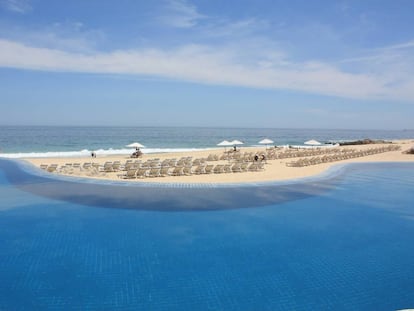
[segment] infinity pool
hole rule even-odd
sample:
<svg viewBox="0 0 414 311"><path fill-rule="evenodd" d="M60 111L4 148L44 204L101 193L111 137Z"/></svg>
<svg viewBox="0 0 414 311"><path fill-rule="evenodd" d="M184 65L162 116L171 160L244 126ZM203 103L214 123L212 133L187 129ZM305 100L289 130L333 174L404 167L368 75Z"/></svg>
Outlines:
<svg viewBox="0 0 414 311"><path fill-rule="evenodd" d="M0 160L0 310L258 310L395 310L414 307L414 164L395 163L356 164L340 167L322 176L292 182L226 186L179 184L162 186L112 182L100 183L70 178L54 177L14 161Z"/></svg>

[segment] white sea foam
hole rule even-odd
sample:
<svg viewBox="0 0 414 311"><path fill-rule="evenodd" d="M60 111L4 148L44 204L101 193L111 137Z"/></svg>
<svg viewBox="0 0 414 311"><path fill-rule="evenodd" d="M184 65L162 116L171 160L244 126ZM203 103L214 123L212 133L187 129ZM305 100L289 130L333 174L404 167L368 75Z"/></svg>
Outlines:
<svg viewBox="0 0 414 311"><path fill-rule="evenodd" d="M106 149L90 150L86 149L78 151L66 151L44 152L37 152L15 153L0 153L0 157L7 158L12 158L16 159L21 158L68 158L84 157L88 157L91 155L92 151L96 153L97 156L122 155L128 155L132 154L136 150L132 149ZM165 153L190 152L195 151L209 150L213 150L215 148L146 148L141 150L144 154Z"/></svg>
<svg viewBox="0 0 414 311"><path fill-rule="evenodd" d="M338 144L323 144L319 145L287 145L282 147L288 148L305 149L310 149L327 148L337 148L341 146Z"/></svg>

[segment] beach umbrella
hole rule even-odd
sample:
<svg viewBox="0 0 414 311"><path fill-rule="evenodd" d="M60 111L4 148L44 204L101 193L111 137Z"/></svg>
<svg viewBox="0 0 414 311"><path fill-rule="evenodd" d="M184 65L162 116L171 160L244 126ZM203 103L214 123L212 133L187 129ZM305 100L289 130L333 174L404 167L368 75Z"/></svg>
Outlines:
<svg viewBox="0 0 414 311"><path fill-rule="evenodd" d="M132 143L126 146L126 147L137 148L144 148L145 146L137 142L133 142L135 143Z"/></svg>
<svg viewBox="0 0 414 311"><path fill-rule="evenodd" d="M236 152L236 146L239 145L245 144L244 143L238 140L234 140L230 142L232 146L233 145Z"/></svg>
<svg viewBox="0 0 414 311"><path fill-rule="evenodd" d="M223 146L225 147L233 145L232 143L226 140L223 141L217 144L217 146Z"/></svg>
<svg viewBox="0 0 414 311"><path fill-rule="evenodd" d="M306 145L310 145L314 146L321 145L321 143L315 140L310 140L303 143Z"/></svg>
<svg viewBox="0 0 414 311"><path fill-rule="evenodd" d="M217 146L224 146L225 148L226 151L226 147L234 145L232 143L226 140L223 141L217 144Z"/></svg>
<svg viewBox="0 0 414 311"><path fill-rule="evenodd" d="M233 145L240 145L244 144L244 143L238 140L234 140L230 142L232 146Z"/></svg>
<svg viewBox="0 0 414 311"><path fill-rule="evenodd" d="M275 142L269 139L266 138L258 142L260 144L265 144L267 147L267 145L272 144Z"/></svg>

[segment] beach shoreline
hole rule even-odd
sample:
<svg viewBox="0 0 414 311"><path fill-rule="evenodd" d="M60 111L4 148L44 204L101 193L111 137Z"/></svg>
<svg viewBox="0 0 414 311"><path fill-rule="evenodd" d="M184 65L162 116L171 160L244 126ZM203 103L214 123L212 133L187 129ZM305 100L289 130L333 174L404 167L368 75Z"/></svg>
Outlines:
<svg viewBox="0 0 414 311"><path fill-rule="evenodd" d="M343 146L339 147L346 152L351 150L361 152L374 148L380 148L390 146L399 147L399 150L388 151L335 161L304 166L288 166L289 164L303 158L310 158L312 156L288 158L266 159L263 163L264 170L231 173L195 174L195 173L179 176L153 177L124 179L119 176L125 175L127 171L103 172L93 175L88 170L76 169L51 173L84 178L109 181L113 180L143 183L165 183L218 184L235 183L239 184L278 181L285 181L316 176L325 172L336 164L366 162L414 162L414 155L402 153L414 146L414 139L405 139L403 140L393 140L391 144L374 144ZM95 158L88 157L34 158L23 158L24 161L38 168L42 165L48 166L54 164L59 168L66 165L92 163L102 168L105 162L113 162L118 161L123 165L129 160L136 160L124 155L108 155ZM193 159L207 159L209 155L215 155L220 158L223 154L224 149L215 149L189 152L159 153L145 154L137 160L143 162L156 159L160 162L169 159L178 159L191 157ZM256 154L260 155L266 153L266 147L242 147L239 152L245 154ZM222 159L224 160L207 161L206 164L233 164L233 160ZM279 148L276 152L284 152L285 150Z"/></svg>

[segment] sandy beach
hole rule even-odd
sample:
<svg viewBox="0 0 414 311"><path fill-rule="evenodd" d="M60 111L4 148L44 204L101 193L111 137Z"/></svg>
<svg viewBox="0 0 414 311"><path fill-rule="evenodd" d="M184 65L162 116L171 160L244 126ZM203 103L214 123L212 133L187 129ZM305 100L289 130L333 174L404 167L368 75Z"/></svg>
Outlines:
<svg viewBox="0 0 414 311"><path fill-rule="evenodd" d="M390 144L375 144L357 145L336 147L334 151L327 151L328 155L335 154L341 149L341 154L354 154L370 150L391 147L399 150L386 151L338 160L332 160L328 162L302 166L290 166L301 160L324 156L324 154L314 154L302 156L300 152L305 152L300 150L299 155L286 158L274 158L268 157L263 163L263 169L256 171L229 173L196 174L195 170L197 166L193 165L191 173L183 176L148 177L142 178L122 179L122 175L127 173L123 170L108 172L102 172L104 163L119 161L122 168L128 160L137 160L124 155L88 157L56 158L25 158L24 160L37 167L56 164L57 170L50 174L60 174L90 178L110 180L126 180L135 182L170 183L249 183L271 181L278 181L308 177L322 173L332 166L340 163L361 162L414 162L414 155L403 153L414 146L414 140L400 140L394 141ZM161 162L167 159L178 159L191 157L192 161L196 159L206 159L213 154L219 158L224 154L224 149L212 149L187 153L173 153L145 154L138 159L143 163L150 160L157 159ZM267 150L263 147L243 147L237 152L241 155L268 154L280 154L292 150L280 149ZM81 168L86 163L100 164L100 169L93 174L90 170L80 169L61 170L64 166L69 167L76 163L80 164ZM205 161L204 165L210 164L216 166L236 163L235 159L223 159L214 161Z"/></svg>

